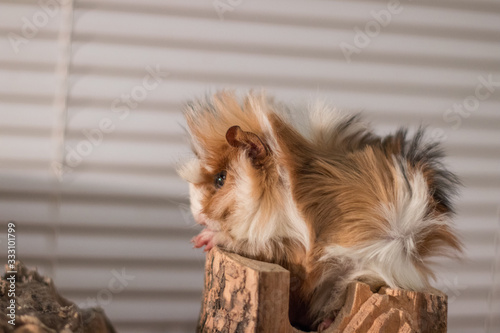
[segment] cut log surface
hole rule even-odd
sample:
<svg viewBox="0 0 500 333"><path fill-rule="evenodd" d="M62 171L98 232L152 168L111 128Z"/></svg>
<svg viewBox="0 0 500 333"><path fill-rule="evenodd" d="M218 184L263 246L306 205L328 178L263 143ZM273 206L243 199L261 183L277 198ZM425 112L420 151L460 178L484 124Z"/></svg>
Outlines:
<svg viewBox="0 0 500 333"><path fill-rule="evenodd" d="M0 313L0 333L99 333L115 333L114 329L101 308L81 309L71 302L59 295L51 279L40 275L36 270L30 270L17 261L15 269L16 273L15 294L15 325L10 324L10 312L7 308L10 303L9 290L11 283L6 279L13 274L7 272L0 280L0 306L4 309ZM6 266L6 271L10 270Z"/></svg>
<svg viewBox="0 0 500 333"><path fill-rule="evenodd" d="M217 332L268 332L297 333L302 332L291 326L288 316L289 288L290 273L280 266L246 258L214 248L207 254L203 300L198 329L200 333ZM369 286L359 281L348 285L346 301L333 323L324 333L356 332L383 333L439 333L447 331L447 295L435 290L431 293L425 293L402 290L395 290L384 287L375 293L371 291Z"/></svg>

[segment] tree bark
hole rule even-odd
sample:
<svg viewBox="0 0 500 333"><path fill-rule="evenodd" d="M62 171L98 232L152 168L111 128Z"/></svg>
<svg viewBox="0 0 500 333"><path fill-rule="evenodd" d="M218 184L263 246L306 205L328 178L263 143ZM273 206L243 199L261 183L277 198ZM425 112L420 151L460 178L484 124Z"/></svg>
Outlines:
<svg viewBox="0 0 500 333"><path fill-rule="evenodd" d="M66 333L115 333L114 329L101 308L81 309L73 303L60 296L51 279L40 275L34 270L30 270L17 261L14 271L18 271L15 275L15 325L9 323L13 318L8 307L14 298L9 296L9 291L11 287L11 281L6 279L13 274L7 273L0 279L0 305L3 310L0 313L0 333L55 333L59 332ZM5 271L9 271L8 266Z"/></svg>
<svg viewBox="0 0 500 333"><path fill-rule="evenodd" d="M207 255L203 301L197 331L201 333L218 332L264 332L297 333L301 332L291 326L288 315L290 273L280 266L246 258L214 248ZM422 293L403 290L395 290L383 287L376 293L372 292L367 284L356 282L348 286L346 301L332 325L323 333L358 332L381 333L399 333L422 332L442 333L447 331L447 296L437 290L430 293Z"/></svg>

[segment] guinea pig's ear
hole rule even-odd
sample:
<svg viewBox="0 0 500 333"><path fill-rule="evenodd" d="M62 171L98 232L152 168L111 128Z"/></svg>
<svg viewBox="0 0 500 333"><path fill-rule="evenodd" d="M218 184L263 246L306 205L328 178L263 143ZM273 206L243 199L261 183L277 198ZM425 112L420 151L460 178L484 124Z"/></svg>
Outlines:
<svg viewBox="0 0 500 333"><path fill-rule="evenodd" d="M269 154L266 146L257 135L251 132L246 132L242 130L239 126L231 126L226 133L226 140L232 147L244 149L247 153L248 157L251 158L254 163L265 158Z"/></svg>

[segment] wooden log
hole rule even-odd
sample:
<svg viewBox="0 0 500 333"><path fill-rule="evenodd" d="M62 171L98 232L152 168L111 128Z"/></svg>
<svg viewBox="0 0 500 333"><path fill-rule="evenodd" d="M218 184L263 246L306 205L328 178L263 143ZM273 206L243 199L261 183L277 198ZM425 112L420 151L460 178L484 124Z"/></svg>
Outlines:
<svg viewBox="0 0 500 333"><path fill-rule="evenodd" d="M214 248L207 255L203 301L197 331L201 333L218 332L266 332L297 333L302 332L291 326L288 316L288 311L290 276L289 272L280 266L253 260L231 253L226 252L218 248ZM356 332L383 333L394 333L427 332L438 333L447 332L447 296L436 290L431 293L422 293L403 290L395 290L384 287L374 294L367 285L360 282L349 284L345 303L332 325L324 333Z"/></svg>
<svg viewBox="0 0 500 333"><path fill-rule="evenodd" d="M0 312L0 333L55 333L59 332L66 333L78 332L85 333L114 333L116 332L101 308L80 309L77 305L61 296L57 291L51 278L40 276L37 271L28 269L21 262L17 262L13 271L17 271L15 275L15 326L8 322L13 319L7 311L7 306L11 303L9 293L11 282L6 279L14 274L8 272L0 279L0 307L5 310ZM6 271L11 270L6 266Z"/></svg>

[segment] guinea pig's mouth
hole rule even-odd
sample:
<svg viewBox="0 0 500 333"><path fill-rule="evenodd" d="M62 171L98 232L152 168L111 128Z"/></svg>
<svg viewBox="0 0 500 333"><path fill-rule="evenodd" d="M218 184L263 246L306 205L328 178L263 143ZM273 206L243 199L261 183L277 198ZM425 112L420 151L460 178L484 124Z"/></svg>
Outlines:
<svg viewBox="0 0 500 333"><path fill-rule="evenodd" d="M191 241L194 245L194 248L200 248L204 246L205 246L204 251L206 252L213 248L214 244L214 238L216 231L212 230L208 227L205 227L199 234L191 239Z"/></svg>

